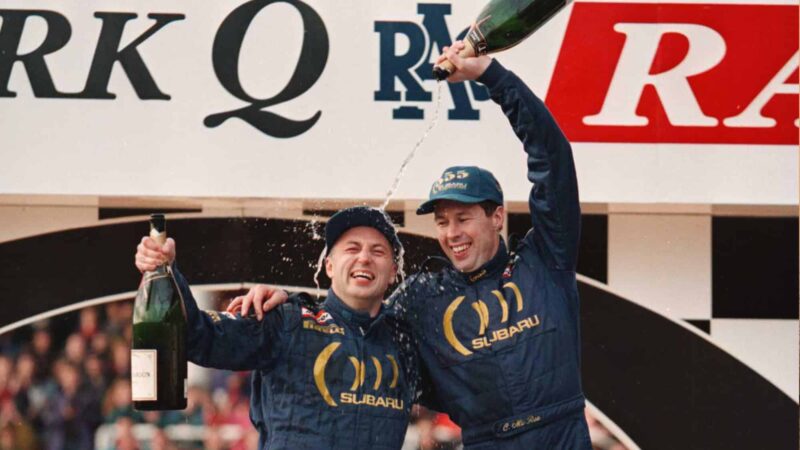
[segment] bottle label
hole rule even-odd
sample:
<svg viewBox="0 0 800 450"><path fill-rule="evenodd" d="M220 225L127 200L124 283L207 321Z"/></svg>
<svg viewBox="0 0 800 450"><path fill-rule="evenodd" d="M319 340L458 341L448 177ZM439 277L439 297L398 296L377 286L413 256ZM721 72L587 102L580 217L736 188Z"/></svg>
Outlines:
<svg viewBox="0 0 800 450"><path fill-rule="evenodd" d="M480 28L480 26L490 17L488 17L479 21L469 29L466 39L473 48L477 56L485 55L487 52L487 43L484 35Z"/></svg>
<svg viewBox="0 0 800 450"><path fill-rule="evenodd" d="M157 350L151 350L133 349L131 352L131 377L132 401L157 401Z"/></svg>

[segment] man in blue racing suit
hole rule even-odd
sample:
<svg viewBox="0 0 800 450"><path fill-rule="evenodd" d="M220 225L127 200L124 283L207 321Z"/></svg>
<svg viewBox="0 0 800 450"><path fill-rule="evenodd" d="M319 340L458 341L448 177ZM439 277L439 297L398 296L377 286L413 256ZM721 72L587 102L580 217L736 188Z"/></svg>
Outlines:
<svg viewBox="0 0 800 450"><path fill-rule="evenodd" d="M429 391L422 400L434 409L447 413L461 428L465 449L591 449L580 376L579 303L575 271L580 227L580 211L576 176L571 147L541 100L515 75L487 56L462 59L457 54L464 44L456 43L443 54L457 69L448 81L478 80L488 88L494 102L500 105L527 154L528 178L533 184L528 201L533 227L511 253L500 236L504 218L502 189L490 172L473 166L450 167L432 186L428 200L419 207L417 214L433 213L437 238L451 265L438 273L422 272L410 278L393 296L400 311L404 311L415 337Z"/></svg>
<svg viewBox="0 0 800 450"><path fill-rule="evenodd" d="M418 214L434 214L437 238L451 265L438 273L422 272L411 276L392 296L395 312L410 326L422 364L423 404L448 414L461 428L465 449L566 450L588 450L592 449L584 412L585 401L580 380L580 348L579 303L575 271L580 227L580 210L576 176L571 147L546 107L517 76L489 57L462 58L457 55L464 45L459 41L445 51L437 63L446 58L457 68L447 81L477 80L487 86L493 100L500 105L527 154L528 177L533 185L528 199L533 227L511 253L500 236L505 214L501 187L490 172L474 166L449 167L433 185L428 200L419 207ZM262 299L256 295L231 307L262 309Z"/></svg>
<svg viewBox="0 0 800 450"><path fill-rule="evenodd" d="M285 303L263 316L263 320L199 309L183 276L172 266L185 304L188 319L187 346L189 360L203 366L231 370L254 370L250 416L260 435L259 449L372 449L399 450L403 444L411 407L414 379L407 372L412 362L393 340L393 326L382 302L387 288L395 278L398 258L402 246L390 221L383 212L372 208L356 207L338 211L326 225L327 256L324 267L333 284L325 300L317 307L302 305L311 303L297 299ZM140 271L150 271L160 264L175 261L175 243L171 239L162 247L146 236L137 248L136 265Z"/></svg>

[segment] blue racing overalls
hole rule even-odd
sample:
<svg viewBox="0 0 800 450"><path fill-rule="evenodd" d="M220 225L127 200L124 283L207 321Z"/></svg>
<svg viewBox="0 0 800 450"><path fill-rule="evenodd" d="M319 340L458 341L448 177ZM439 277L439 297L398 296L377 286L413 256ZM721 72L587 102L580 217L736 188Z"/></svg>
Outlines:
<svg viewBox="0 0 800 450"><path fill-rule="evenodd" d="M383 309L376 318L350 309L331 291L319 306L302 306L309 303L296 298L265 314L262 321L248 317L199 309L183 276L175 269L176 278L183 296L188 318L187 349L189 360L202 366L231 370L253 370L250 417L260 434L260 449L370 449L397 450L402 447L409 418L414 386L409 382L407 353L401 353L394 341L391 320Z"/></svg>
<svg viewBox="0 0 800 450"><path fill-rule="evenodd" d="M533 185L528 199L533 227L510 256L502 239L497 254L478 271L463 274L451 266L437 273L423 272L410 277L393 296L394 308L404 314L415 338L426 382L431 387L423 402L447 414L461 427L465 449L569 449L592 449L584 414L584 398L581 385L579 307L575 270L580 229L580 212L577 184L571 147L545 106L518 77L494 60L479 80L488 87L493 100L501 106L528 155L528 177Z"/></svg>

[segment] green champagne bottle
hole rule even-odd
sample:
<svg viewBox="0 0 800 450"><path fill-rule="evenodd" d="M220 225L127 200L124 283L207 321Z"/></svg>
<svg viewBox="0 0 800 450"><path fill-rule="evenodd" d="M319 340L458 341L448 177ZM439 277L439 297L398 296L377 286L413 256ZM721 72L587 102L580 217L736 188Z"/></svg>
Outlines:
<svg viewBox="0 0 800 450"><path fill-rule="evenodd" d="M135 299L133 318L133 340L131 354L131 368L132 398L135 410L168 410L185 409L187 405L187 371L186 338L187 319L184 305L180 292L169 265L165 263L152 272L145 273ZM166 222L163 214L152 214L150 222L150 236L162 246L166 241Z"/></svg>
<svg viewBox="0 0 800 450"><path fill-rule="evenodd" d="M572 0L491 0L483 9L471 27L464 41L465 47L459 54L463 58L499 52L514 46L518 44L543 25L559 11L565 7ZM433 68L434 77L439 81L444 80L452 74L455 68L448 60Z"/></svg>

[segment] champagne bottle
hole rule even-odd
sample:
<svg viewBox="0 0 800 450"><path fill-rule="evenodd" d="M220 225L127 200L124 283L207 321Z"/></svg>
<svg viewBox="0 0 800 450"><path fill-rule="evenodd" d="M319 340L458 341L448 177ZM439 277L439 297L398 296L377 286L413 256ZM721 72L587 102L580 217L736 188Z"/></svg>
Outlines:
<svg viewBox="0 0 800 450"><path fill-rule="evenodd" d="M169 264L164 264L152 272L145 273L135 299L133 318L133 340L131 354L131 373L133 406L138 410L166 410L185 409L187 405L187 375L186 334L187 321L184 303ZM160 246L166 242L166 222L163 214L152 214L150 222L150 235Z"/></svg>
<svg viewBox="0 0 800 450"><path fill-rule="evenodd" d="M492 0L483 8L475 22L471 27L464 41L465 47L459 54L463 58L499 52L514 46L518 44L543 25L572 0ZM446 60L433 68L434 76L439 82L452 74L456 67Z"/></svg>

